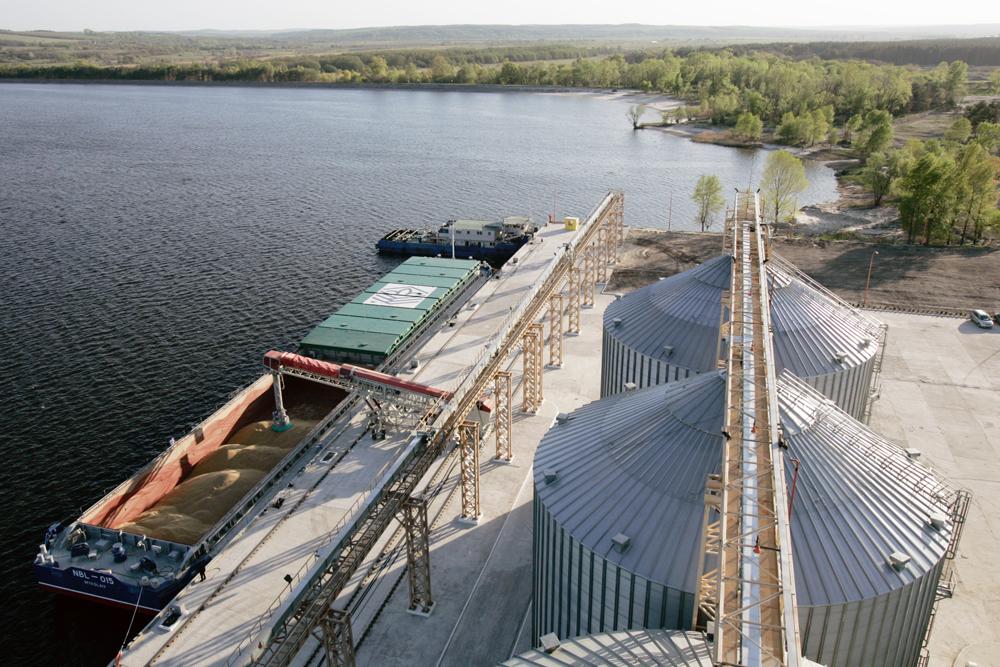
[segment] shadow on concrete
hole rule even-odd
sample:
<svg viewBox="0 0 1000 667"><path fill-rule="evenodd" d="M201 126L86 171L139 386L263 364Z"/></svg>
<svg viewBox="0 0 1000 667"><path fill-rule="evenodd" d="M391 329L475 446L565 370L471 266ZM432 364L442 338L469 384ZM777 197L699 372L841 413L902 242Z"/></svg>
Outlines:
<svg viewBox="0 0 1000 667"><path fill-rule="evenodd" d="M981 334L985 335L994 334L1000 334L1000 326L996 325L988 329L983 328L977 325L970 320L965 320L958 325L958 331L963 334L970 335L976 335Z"/></svg>

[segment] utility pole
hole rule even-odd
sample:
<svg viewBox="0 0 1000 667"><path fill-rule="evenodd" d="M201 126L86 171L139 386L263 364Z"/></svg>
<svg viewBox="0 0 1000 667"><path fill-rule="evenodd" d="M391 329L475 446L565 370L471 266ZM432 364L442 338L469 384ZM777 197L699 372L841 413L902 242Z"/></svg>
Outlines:
<svg viewBox="0 0 1000 667"><path fill-rule="evenodd" d="M868 295L873 267L874 257L880 253L876 250L871 253L870 262L867 276L863 299L863 306L867 306Z"/></svg>

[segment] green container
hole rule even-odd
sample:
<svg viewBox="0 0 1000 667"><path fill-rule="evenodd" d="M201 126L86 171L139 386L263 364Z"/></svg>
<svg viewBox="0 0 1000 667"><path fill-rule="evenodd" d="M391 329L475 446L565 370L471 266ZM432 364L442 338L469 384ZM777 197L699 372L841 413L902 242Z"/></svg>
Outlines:
<svg viewBox="0 0 1000 667"><path fill-rule="evenodd" d="M313 329L300 343L300 352L312 357L338 362L377 366L439 312L448 306L463 289L479 275L481 263L477 261L441 258L415 257L408 259L376 282Z"/></svg>

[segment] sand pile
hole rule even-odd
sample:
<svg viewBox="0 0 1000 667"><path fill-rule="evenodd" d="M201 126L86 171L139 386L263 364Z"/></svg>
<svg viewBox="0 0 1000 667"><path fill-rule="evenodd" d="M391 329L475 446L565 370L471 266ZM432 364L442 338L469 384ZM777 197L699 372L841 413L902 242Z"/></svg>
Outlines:
<svg viewBox="0 0 1000 667"><path fill-rule="evenodd" d="M195 466L184 480L133 521L119 526L123 531L183 544L194 544L275 466L315 425L317 421L296 419L294 428L281 433L271 430L269 421L260 421L245 426L230 438L229 442L207 456Z"/></svg>

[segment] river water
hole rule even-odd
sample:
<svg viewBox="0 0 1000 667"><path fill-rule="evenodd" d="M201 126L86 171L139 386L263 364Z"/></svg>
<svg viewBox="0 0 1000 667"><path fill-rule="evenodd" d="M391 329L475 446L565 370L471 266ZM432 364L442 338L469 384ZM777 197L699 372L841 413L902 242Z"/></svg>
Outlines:
<svg viewBox="0 0 1000 667"><path fill-rule="evenodd" d="M31 563L46 526L88 506L224 401L229 393L260 373L260 356L268 348L291 349L306 331L399 261L378 258L372 244L396 226L432 227L450 218L528 214L543 222L548 212L585 217L609 188L625 189L627 225L665 228L669 214L674 229L693 229L694 207L689 196L700 173L716 173L727 190L757 180L764 155L687 141L658 131L631 132L625 117L626 102L582 95L286 88L0 84L0 340L7 370L0 377L5 420L0 435L0 559L5 664L99 665L112 658L129 625L130 615L57 600L35 588ZM824 201L836 196L832 171L806 164L810 186L800 203Z"/></svg>

